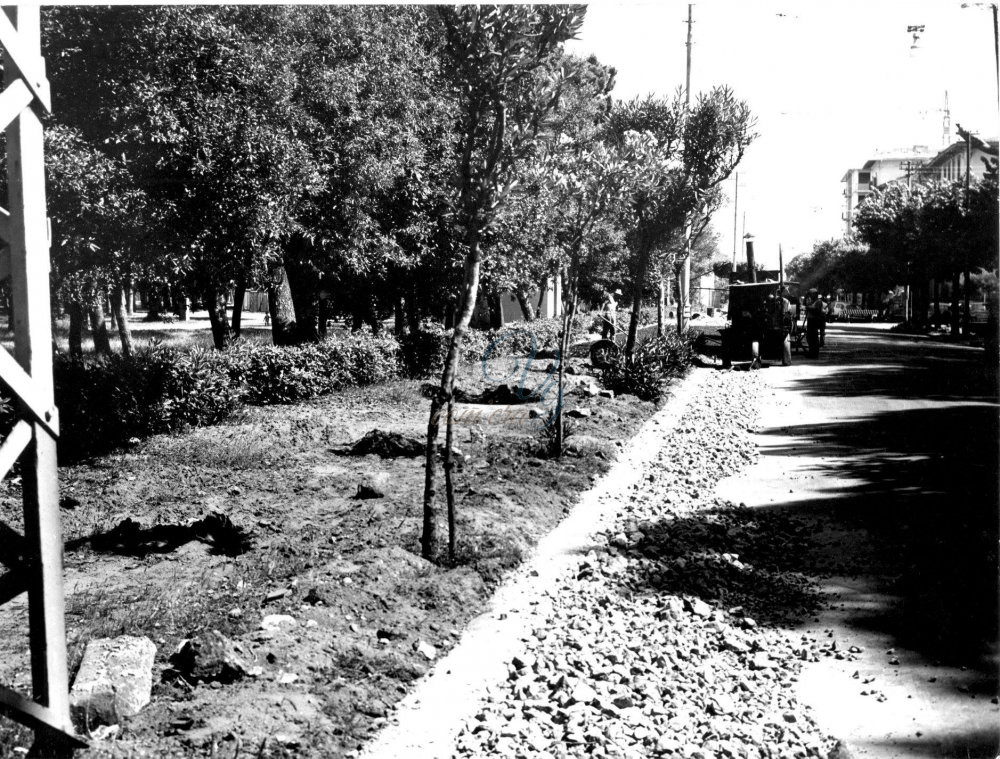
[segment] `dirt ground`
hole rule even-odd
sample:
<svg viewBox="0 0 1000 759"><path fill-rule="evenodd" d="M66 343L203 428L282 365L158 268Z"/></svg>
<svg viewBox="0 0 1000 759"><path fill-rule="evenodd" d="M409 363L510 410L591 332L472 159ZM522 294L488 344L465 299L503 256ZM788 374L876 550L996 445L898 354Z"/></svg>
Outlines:
<svg viewBox="0 0 1000 759"><path fill-rule="evenodd" d="M108 741L97 744L82 756L338 756L354 751L431 663L422 642L446 652L498 582L567 511L576 496L610 465L622 441L656 410L652 403L571 393L565 407L590 409L591 416L573 420L570 453L559 462L539 455L545 435L527 427L526 406L492 407L456 406L456 445L464 458L457 471L459 556L453 567L427 562L419 556L423 459L343 456L334 450L377 428L422 438L429 408L418 381L400 381L381 386L355 389L296 406L252 408L219 426L137 442L132 449L60 469L66 555L67 623L71 677L90 638L127 634L148 636L158 646L152 703ZM191 685L181 679L163 683L159 677L183 638L213 628L243 644L258 671L234 684ZM0 683L29 691L25 597L0 609ZM186 526L213 513L227 516L242 534L247 548L206 538ZM20 483L8 479L0 498L0 520L20 529ZM30 733L5 721L0 729L0 749L30 745ZM477 366L466 368L459 386L473 393L488 386ZM261 630L261 618L273 614L290 614L296 621L275 630ZM359 499L355 495L363 482L384 491L384 498ZM110 532L128 518L138 523L130 533ZM542 361L529 376L541 377Z"/></svg>

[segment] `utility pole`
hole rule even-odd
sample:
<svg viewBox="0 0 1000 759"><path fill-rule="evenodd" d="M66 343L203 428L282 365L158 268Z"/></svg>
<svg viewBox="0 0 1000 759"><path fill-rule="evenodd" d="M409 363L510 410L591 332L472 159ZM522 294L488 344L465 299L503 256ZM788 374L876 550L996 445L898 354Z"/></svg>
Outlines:
<svg viewBox="0 0 1000 759"><path fill-rule="evenodd" d="M957 124L958 133L964 138L966 145L966 162L965 185L964 202L966 214L968 214L970 203L972 132L963 129ZM967 337L969 333L969 308L971 284L969 270L967 265L964 269L964 307L962 317L962 334ZM957 286L957 275L954 282ZM957 297L952 301L957 302Z"/></svg>
<svg viewBox="0 0 1000 759"><path fill-rule="evenodd" d="M686 74L685 97L685 105L689 107L690 101L690 83L691 67L692 45L692 28L693 24L692 15L692 4L688 3L687 31L686 54Z"/></svg>
<svg viewBox="0 0 1000 759"><path fill-rule="evenodd" d="M685 241L685 253L678 277L678 332L683 333L687 328L691 315L690 293L692 236L693 218L694 210L688 216L685 227L684 235ZM690 102L690 89L693 21L692 16L692 4L688 3L686 55L685 103L685 120L687 119Z"/></svg>
<svg viewBox="0 0 1000 759"><path fill-rule="evenodd" d="M735 172L734 208L733 246L733 252L732 271L735 271L736 266L737 250L738 201L739 172Z"/></svg>

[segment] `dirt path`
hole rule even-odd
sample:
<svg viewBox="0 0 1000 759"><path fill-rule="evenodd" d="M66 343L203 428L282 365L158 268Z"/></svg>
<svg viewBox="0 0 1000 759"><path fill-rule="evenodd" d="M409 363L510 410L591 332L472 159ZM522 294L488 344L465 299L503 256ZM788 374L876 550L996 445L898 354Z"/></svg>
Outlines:
<svg viewBox="0 0 1000 759"><path fill-rule="evenodd" d="M762 455L755 466L721 484L719 495L771 513L791 514L810 525L810 551L791 567L820 579L825 603L811 623L794 628L796 632L836 642L837 647L804 671L796 690L825 731L845 739L855 757L994 757L999 740L995 650L987 642L996 640L996 494L997 408L995 394L983 372L981 351L911 340L858 327L829 330L830 346L819 362L799 361L793 368L762 371L765 387L758 444Z"/></svg>

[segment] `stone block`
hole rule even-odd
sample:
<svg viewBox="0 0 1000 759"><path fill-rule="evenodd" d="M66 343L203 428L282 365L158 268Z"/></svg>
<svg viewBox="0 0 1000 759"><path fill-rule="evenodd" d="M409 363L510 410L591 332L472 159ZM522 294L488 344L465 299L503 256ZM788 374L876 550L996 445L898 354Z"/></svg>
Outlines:
<svg viewBox="0 0 1000 759"><path fill-rule="evenodd" d="M70 706L74 718L82 729L88 730L99 724L117 725L121 720L135 715L150 701L152 684L152 670L156 646L147 637L121 636L116 638L103 638L90 641L87 645L81 665L70 693Z"/></svg>

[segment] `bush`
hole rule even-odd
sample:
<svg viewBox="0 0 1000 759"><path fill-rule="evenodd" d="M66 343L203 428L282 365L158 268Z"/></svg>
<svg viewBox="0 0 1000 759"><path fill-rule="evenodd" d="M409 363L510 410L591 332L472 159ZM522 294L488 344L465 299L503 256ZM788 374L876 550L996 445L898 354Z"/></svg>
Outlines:
<svg viewBox="0 0 1000 759"><path fill-rule="evenodd" d="M241 402L242 388L230 380L227 356L213 351L199 350L183 351L159 346L140 350L130 357L119 356L79 359L57 355L54 364L55 401L60 410L60 450L71 457L91 454L121 445L133 437L173 431L189 426L202 426L216 423L231 415Z"/></svg>
<svg viewBox="0 0 1000 759"><path fill-rule="evenodd" d="M345 386L374 384L401 376L400 345L393 337L377 337L365 331L312 344L283 347L246 342L236 345L227 354L229 377L245 388L245 402L257 405L286 404L311 399Z"/></svg>
<svg viewBox="0 0 1000 759"><path fill-rule="evenodd" d="M670 378L684 375L694 361L693 344L697 334L690 331L682 336L672 333L642 341L637 346L631 359L619 354L602 373L602 385L618 394L632 394L643 400L657 401L661 398L667 382Z"/></svg>

